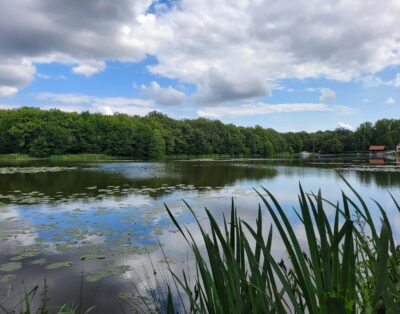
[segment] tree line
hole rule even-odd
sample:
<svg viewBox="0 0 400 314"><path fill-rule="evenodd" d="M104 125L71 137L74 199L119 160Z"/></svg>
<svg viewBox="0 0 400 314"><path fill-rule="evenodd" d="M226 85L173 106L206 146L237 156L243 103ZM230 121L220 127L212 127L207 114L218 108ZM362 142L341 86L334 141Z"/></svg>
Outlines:
<svg viewBox="0 0 400 314"><path fill-rule="evenodd" d="M158 112L152 112L144 117L115 114L111 116L86 112L64 112L56 109L48 110L26 107L0 111L0 154L17 153L40 157L46 157L51 155L88 153L93 154L105 154L143 160L161 159L167 156L187 155L191 156L210 155L210 154L249 157L269 157L276 153L297 153L304 151L331 153L366 151L370 145L385 145L392 150L400 140L400 120L390 119L379 120L375 123L365 122L354 131L341 128L331 131L280 133L270 128L236 126L232 124L224 124L220 121L201 118L190 120L176 120Z"/></svg>

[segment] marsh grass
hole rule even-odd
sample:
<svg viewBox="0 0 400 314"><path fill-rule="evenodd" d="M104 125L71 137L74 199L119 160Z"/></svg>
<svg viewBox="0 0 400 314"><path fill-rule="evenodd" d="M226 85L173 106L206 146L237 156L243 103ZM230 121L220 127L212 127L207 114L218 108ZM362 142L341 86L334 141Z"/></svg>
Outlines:
<svg viewBox="0 0 400 314"><path fill-rule="evenodd" d="M100 154L65 154L63 155L53 155L48 158L53 161L101 161L120 160L124 158Z"/></svg>
<svg viewBox="0 0 400 314"><path fill-rule="evenodd" d="M23 154L16 153L12 154L0 154L0 160L11 160L22 161L35 159L27 154Z"/></svg>
<svg viewBox="0 0 400 314"><path fill-rule="evenodd" d="M224 216L222 228L218 223L210 211L206 208L210 226L208 233L199 221L191 207L187 204L196 221L204 243L197 243L189 229L181 226L166 205L170 217L188 244L195 258L197 268L194 282L188 281L188 272L176 273L171 271L174 280L179 286L180 292L188 297L191 313L384 313L400 313L400 249L397 243L388 217L381 205L375 202L381 215L380 223L372 220L372 213L360 195L345 181L352 192L354 200L342 192L342 201L335 204L324 199L321 194L306 194L301 187L298 197L298 208L294 209L306 236L305 244L300 242L286 212L272 194L264 188L262 193L256 191L273 221L266 234L260 205L255 227L239 218L233 200L229 222ZM274 231L278 233L287 253L287 260L276 260L271 250ZM325 210L329 207L334 207L334 219L330 222ZM168 302L168 313L177 313L173 302ZM390 194L399 212L400 206Z"/></svg>

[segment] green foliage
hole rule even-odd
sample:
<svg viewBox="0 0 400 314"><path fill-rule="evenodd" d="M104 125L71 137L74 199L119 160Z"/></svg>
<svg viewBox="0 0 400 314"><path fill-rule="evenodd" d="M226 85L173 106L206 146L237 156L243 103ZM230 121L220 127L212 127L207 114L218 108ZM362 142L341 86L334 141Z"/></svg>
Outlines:
<svg viewBox="0 0 400 314"><path fill-rule="evenodd" d="M383 208L377 203L382 216L379 234L378 227L372 219L371 213L363 200L351 186L346 182L355 195L357 203L342 192L342 205L330 203L323 198L320 191L317 195L304 193L300 185L299 206L295 211L307 240L303 243L298 240L299 228L294 229L285 211L271 193L265 189L263 194L257 192L274 222L265 236L260 206L255 227L238 218L233 200L229 222L224 217L223 226L219 226L210 211L206 209L210 225L208 233L188 205L197 222L205 246L202 250L188 229L184 231L167 207L170 217L189 245L196 261L197 270L193 284L190 280L187 273L183 272L183 278L172 272L174 279L180 286L182 293L187 295L193 313L375 313L400 313L400 246L396 246L390 223ZM272 253L273 228L277 231L288 255L285 261L276 259ZM334 207L334 220L329 222L326 212L327 207ZM174 313L173 305L170 304L169 313ZM398 211L400 206L395 201Z"/></svg>
<svg viewBox="0 0 400 314"><path fill-rule="evenodd" d="M144 117L117 114L110 116L86 113L69 113L58 110L44 110L24 107L16 110L0 110L0 154L18 153L39 157L47 157L52 155L85 154L99 154L124 157L131 159L148 160L184 155L188 156L219 155L238 157L269 157L275 154L286 153L298 153L304 150L318 152L335 153L367 150L369 145L376 144L387 145L391 150L400 140L400 120L379 120L373 125L369 122L361 124L355 132L339 128L333 131L320 131L312 133L300 132L279 133L272 129L266 129L259 126L251 127L240 127L230 124L224 124L218 121L201 118L193 120L174 120L160 113L153 112Z"/></svg>

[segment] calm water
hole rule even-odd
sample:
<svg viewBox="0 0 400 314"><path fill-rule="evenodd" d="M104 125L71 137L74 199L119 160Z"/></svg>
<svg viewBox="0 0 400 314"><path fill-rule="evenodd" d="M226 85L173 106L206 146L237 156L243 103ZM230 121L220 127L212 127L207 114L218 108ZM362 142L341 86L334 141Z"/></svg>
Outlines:
<svg viewBox="0 0 400 314"><path fill-rule="evenodd" d="M55 305L67 303L81 304L83 310L95 305L94 313L108 313L129 310L137 292L143 293L150 290L147 274L152 274L152 267L165 271L165 259L159 247L160 242L173 269L186 268L190 257L185 243L171 223L165 210L164 202L172 209L179 221L189 226L194 236L199 237L195 228L191 228L193 219L181 199L186 199L200 216L204 217L203 207L207 206L220 220L223 213L229 213L232 196L243 218L251 222L255 220L259 200L253 188L265 187L274 193L286 210L294 225L298 224L291 207L296 206L299 181L307 192L321 190L324 196L331 200L338 200L341 188L347 190L339 175L344 175L363 196L376 199L388 210L395 228L400 228L400 220L388 195L387 189L400 199L400 166L394 161L369 161L367 157L350 156L346 158L301 159L194 161L180 161L161 163L118 162L96 163L0 162L0 304L9 310L20 309L19 304L25 290L40 286L32 304L39 304L45 279L48 286L49 303ZM274 254L284 256L284 252L278 240L274 244ZM299 239L304 235L299 227L298 231Z"/></svg>

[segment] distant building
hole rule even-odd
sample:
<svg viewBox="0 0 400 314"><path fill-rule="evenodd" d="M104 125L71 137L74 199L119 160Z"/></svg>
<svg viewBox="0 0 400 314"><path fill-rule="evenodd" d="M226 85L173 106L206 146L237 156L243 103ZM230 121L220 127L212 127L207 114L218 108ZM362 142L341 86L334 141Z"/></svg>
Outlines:
<svg viewBox="0 0 400 314"><path fill-rule="evenodd" d="M378 145L373 145L369 147L370 157L370 158L374 157L375 158L385 158L387 153L386 146Z"/></svg>
<svg viewBox="0 0 400 314"><path fill-rule="evenodd" d="M369 147L369 151L372 152L385 152L386 150L386 146L373 145Z"/></svg>
<svg viewBox="0 0 400 314"><path fill-rule="evenodd" d="M397 144L396 147L396 152L399 153L400 153L400 144Z"/></svg>

